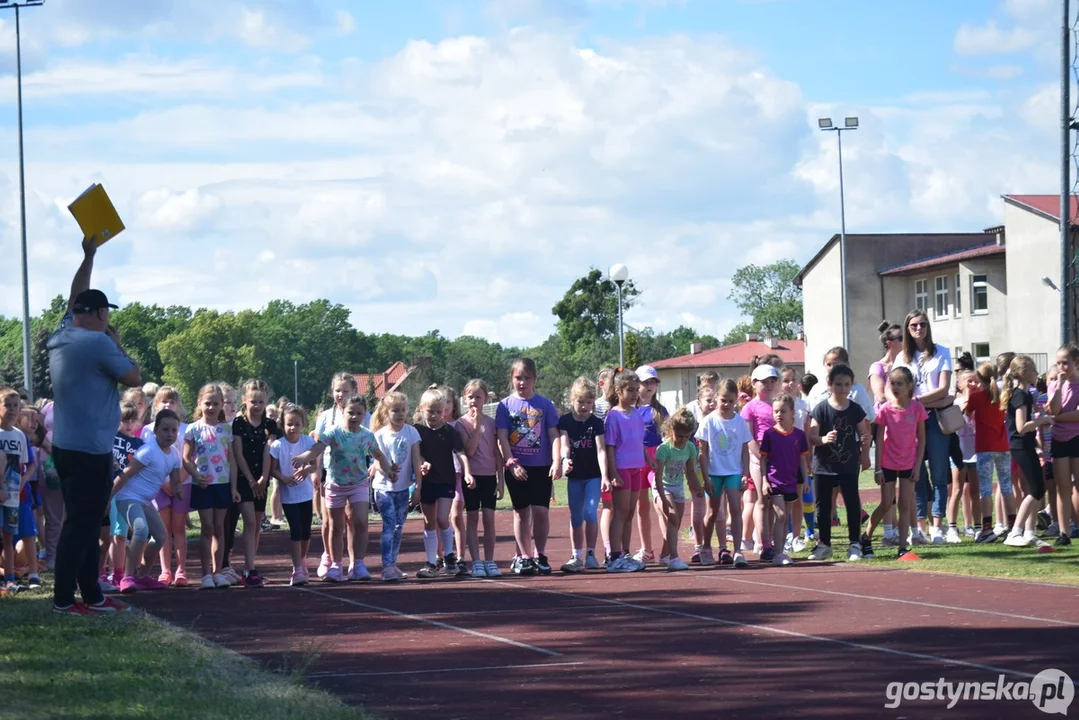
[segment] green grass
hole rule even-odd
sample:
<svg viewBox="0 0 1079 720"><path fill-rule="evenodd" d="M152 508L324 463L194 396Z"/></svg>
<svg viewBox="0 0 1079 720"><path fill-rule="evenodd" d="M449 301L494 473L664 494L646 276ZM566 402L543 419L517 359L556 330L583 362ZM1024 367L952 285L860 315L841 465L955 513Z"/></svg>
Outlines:
<svg viewBox="0 0 1079 720"><path fill-rule="evenodd" d="M303 684L304 663L276 673L262 670L252 661L136 610L109 617L62 617L51 614L51 597L36 591L0 600L0 718L257 718L265 720L292 718L362 719L373 716L343 704L333 696Z"/></svg>

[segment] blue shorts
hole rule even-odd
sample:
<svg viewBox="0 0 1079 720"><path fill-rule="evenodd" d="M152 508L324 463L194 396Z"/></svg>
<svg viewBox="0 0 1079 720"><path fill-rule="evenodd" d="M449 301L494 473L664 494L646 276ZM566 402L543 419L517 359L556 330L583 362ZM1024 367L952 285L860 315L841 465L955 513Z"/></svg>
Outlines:
<svg viewBox="0 0 1079 720"><path fill-rule="evenodd" d="M129 531L129 526L125 517L118 512L116 501L113 499L110 501L108 510L109 514L109 522L110 536L117 537L127 538Z"/></svg>
<svg viewBox="0 0 1079 720"><path fill-rule="evenodd" d="M710 475L708 476L710 481L706 489L709 496L713 498L720 498L726 489L740 491L742 486L742 477L740 474L730 475Z"/></svg>
<svg viewBox="0 0 1079 720"><path fill-rule="evenodd" d="M2 506L0 509L0 532L8 535L17 536L19 529L19 507L14 507Z"/></svg>
<svg viewBox="0 0 1079 720"><path fill-rule="evenodd" d="M29 500L20 503L18 510L18 530L15 534L17 539L26 538L32 538L37 536L38 530L34 515L34 511Z"/></svg>
<svg viewBox="0 0 1079 720"><path fill-rule="evenodd" d="M232 500L231 485L227 483L214 484L203 488L193 483L190 487L191 498L190 509L194 511L213 509L230 509L233 505Z"/></svg>

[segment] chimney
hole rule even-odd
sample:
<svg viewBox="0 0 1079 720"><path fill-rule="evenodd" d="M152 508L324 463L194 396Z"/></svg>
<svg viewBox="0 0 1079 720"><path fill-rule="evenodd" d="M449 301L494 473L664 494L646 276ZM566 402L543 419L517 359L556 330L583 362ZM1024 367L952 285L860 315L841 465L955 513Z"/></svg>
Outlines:
<svg viewBox="0 0 1079 720"><path fill-rule="evenodd" d="M996 245L999 247L1005 245L1005 232L1003 228L1001 228L996 231L995 236Z"/></svg>
<svg viewBox="0 0 1079 720"><path fill-rule="evenodd" d="M799 331L796 336L796 339L803 342L805 341L805 335L804 331Z"/></svg>
<svg viewBox="0 0 1079 720"><path fill-rule="evenodd" d="M698 341L695 341L690 344L690 354L693 355L701 353L702 349L702 343Z"/></svg>
<svg viewBox="0 0 1079 720"><path fill-rule="evenodd" d="M746 333L746 342L754 342L759 341L759 335L756 333Z"/></svg>
<svg viewBox="0 0 1079 720"><path fill-rule="evenodd" d="M771 349L776 349L779 345L777 338L771 336L767 336L764 340L766 346Z"/></svg>

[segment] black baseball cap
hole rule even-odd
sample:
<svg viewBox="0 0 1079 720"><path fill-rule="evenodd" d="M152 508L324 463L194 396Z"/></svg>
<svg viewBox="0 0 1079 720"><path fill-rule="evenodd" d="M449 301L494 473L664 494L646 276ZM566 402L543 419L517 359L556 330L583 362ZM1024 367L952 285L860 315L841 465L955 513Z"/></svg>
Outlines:
<svg viewBox="0 0 1079 720"><path fill-rule="evenodd" d="M72 312L77 314L88 313L101 309L107 308L118 309L117 305L109 303L107 296L99 290L93 289L89 289L82 292L77 295L72 306Z"/></svg>

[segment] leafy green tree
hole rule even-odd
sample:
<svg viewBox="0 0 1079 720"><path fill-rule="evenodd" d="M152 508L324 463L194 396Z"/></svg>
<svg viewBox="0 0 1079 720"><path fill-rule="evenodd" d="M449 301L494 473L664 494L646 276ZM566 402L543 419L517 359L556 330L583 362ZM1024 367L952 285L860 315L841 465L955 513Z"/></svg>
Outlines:
<svg viewBox="0 0 1079 720"><path fill-rule="evenodd" d="M179 389L187 408L192 408L199 388L208 382L223 381L236 385L249 377L260 377L263 365L256 350L254 337L258 314L250 310L238 313L198 310L183 330L166 338L159 343L158 349L164 365L163 380Z"/></svg>
<svg viewBox="0 0 1079 720"><path fill-rule="evenodd" d="M164 374L164 365L159 350L159 344L171 335L179 333L186 328L192 317L191 309L183 306L171 306L167 308L135 302L112 312L110 319L120 337L126 351L139 364L144 380L149 381L160 382Z"/></svg>
<svg viewBox="0 0 1079 720"><path fill-rule="evenodd" d="M563 297L552 307L552 312L558 317L557 326L560 337L571 346L575 346L581 340L594 337L607 338L617 334L618 328L618 310L617 287L602 271L592 268L586 276L577 279ZM632 306L640 292L630 279L623 285L622 296L623 312Z"/></svg>
<svg viewBox="0 0 1079 720"><path fill-rule="evenodd" d="M783 259L764 266L748 265L737 270L732 279L732 289L727 298L737 305L742 315L749 318L748 326L754 331L782 338L791 338L803 329L803 309L801 289L793 283L800 269L793 260Z"/></svg>
<svg viewBox="0 0 1079 720"><path fill-rule="evenodd" d="M722 346L725 346L745 342L747 334L758 331L751 323L745 322L740 322L733 327L724 337L722 341Z"/></svg>

